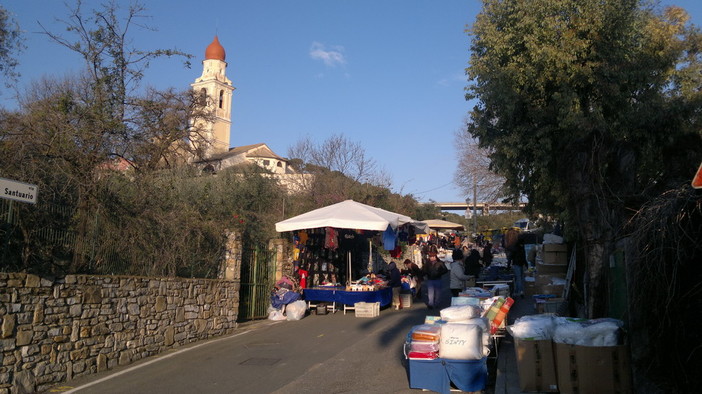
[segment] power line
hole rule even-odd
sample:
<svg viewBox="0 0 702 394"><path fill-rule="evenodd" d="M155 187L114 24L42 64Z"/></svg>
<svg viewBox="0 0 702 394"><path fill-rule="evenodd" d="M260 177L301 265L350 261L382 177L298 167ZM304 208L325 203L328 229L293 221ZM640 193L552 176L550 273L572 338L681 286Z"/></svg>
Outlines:
<svg viewBox="0 0 702 394"><path fill-rule="evenodd" d="M424 191L420 192L415 192L418 194L422 194L433 191L440 189L449 185L453 184L455 182L450 182L448 183L447 183L438 187Z"/></svg>

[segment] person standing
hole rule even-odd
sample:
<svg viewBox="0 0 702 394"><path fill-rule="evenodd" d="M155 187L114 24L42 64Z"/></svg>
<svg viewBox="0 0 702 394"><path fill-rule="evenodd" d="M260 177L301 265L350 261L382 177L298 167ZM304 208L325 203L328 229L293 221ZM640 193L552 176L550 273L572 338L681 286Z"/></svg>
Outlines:
<svg viewBox="0 0 702 394"><path fill-rule="evenodd" d="M492 264L493 258L492 247L492 243L489 241L487 241L483 249L482 259L484 267L488 267Z"/></svg>
<svg viewBox="0 0 702 394"><path fill-rule="evenodd" d="M401 277L400 271L397 267L395 262L391 262L388 266L388 275L389 279L388 281L388 285L392 290L392 301L394 309L399 311L401 302L400 301Z"/></svg>
<svg viewBox="0 0 702 394"><path fill-rule="evenodd" d="M512 255L512 259L511 263L514 274L514 295L524 298L523 280L523 276L524 270L527 264L527 260L526 256L524 240L520 237L514 246Z"/></svg>
<svg viewBox="0 0 702 394"><path fill-rule="evenodd" d="M464 262L465 274L470 275L476 278L479 277L483 267L480 263L480 253L475 249L471 249L469 253Z"/></svg>
<svg viewBox="0 0 702 394"><path fill-rule="evenodd" d="M424 266L424 272L426 277L427 299L427 305L429 309L433 309L439 307L442 286L441 279L444 274L448 272L448 270L443 262L438 259L436 252L429 251L428 260Z"/></svg>
<svg viewBox="0 0 702 394"><path fill-rule="evenodd" d="M417 264L416 264L409 259L404 260L404 267L401 271L401 275L406 275L413 279L415 283L414 299L417 299L419 296L422 283L422 275L423 277L422 271Z"/></svg>
<svg viewBox="0 0 702 394"><path fill-rule="evenodd" d="M463 252L459 249L455 249L452 256L453 260L450 266L450 289L453 297L457 297L461 291L465 289L465 281L475 278L470 275L466 275L464 272L465 270L463 262Z"/></svg>

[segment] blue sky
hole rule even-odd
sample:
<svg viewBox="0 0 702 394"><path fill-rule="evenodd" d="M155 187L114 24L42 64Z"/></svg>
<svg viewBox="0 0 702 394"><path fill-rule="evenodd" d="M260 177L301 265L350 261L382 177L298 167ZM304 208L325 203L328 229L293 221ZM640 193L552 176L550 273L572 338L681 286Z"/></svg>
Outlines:
<svg viewBox="0 0 702 394"><path fill-rule="evenodd" d="M134 46L141 49L176 48L195 56L189 70L178 59L165 59L153 62L142 84L157 87L186 89L201 73L205 49L216 33L226 51L227 75L236 88L233 99L231 145L238 146L264 142L280 155L287 156L288 148L307 135L320 142L335 134L342 134L349 140L361 143L367 152L393 179L393 190L405 194L411 193L421 201L464 201L466 197L452 183L457 159L454 144L455 134L462 128L471 105L464 100L465 77L464 70L468 63L470 39L464 31L481 8L479 0L264 0L252 1L216 0L205 1L143 0L151 19L145 22L158 31L147 31L133 27ZM12 13L24 31L26 49L19 55L20 89L41 77L69 75L81 71L81 58L39 34L38 21L51 31L60 32L62 26L54 21L67 15L63 0L5 0L2 5ZM664 1L687 9L696 24L702 25L702 2L698 0ZM0 105L6 108L17 108L10 92L0 95ZM85 9L99 6L102 1L84 0Z"/></svg>

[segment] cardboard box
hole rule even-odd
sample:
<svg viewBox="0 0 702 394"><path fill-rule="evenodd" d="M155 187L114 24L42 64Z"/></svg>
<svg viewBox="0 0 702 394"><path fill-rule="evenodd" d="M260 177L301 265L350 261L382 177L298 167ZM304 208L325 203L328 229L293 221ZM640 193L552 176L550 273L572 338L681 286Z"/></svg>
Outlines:
<svg viewBox="0 0 702 394"><path fill-rule="evenodd" d="M567 244L542 244L542 251L545 252L562 252L567 253L568 249L568 248Z"/></svg>
<svg viewBox="0 0 702 394"><path fill-rule="evenodd" d="M536 290L535 278L531 277L525 277L524 280L524 290L525 296L530 297L535 294L539 294Z"/></svg>
<svg viewBox="0 0 702 394"><path fill-rule="evenodd" d="M515 339L515 349L520 386L521 392L558 392L557 378L555 362L553 351L553 343L549 340L540 340L536 341Z"/></svg>
<svg viewBox="0 0 702 394"><path fill-rule="evenodd" d="M542 259L543 263L547 264L560 265L567 265L568 261L568 256L567 252L560 252L554 251L550 252L544 251L542 253Z"/></svg>
<svg viewBox="0 0 702 394"><path fill-rule="evenodd" d="M554 343L557 376L559 390L563 393L578 393L582 394L593 393L628 393L632 392L630 363L628 347L624 345L609 347L592 347Z"/></svg>
<svg viewBox="0 0 702 394"><path fill-rule="evenodd" d="M538 275L551 274L561 274L566 275L568 267L566 264L552 264L538 261L535 265L536 270Z"/></svg>
<svg viewBox="0 0 702 394"><path fill-rule="evenodd" d="M551 295L562 296L565 286L564 284L546 284L548 285L544 285L538 286L536 290L537 294L547 294Z"/></svg>
<svg viewBox="0 0 702 394"><path fill-rule="evenodd" d="M549 285L556 283L561 283L565 282L566 274L562 273L563 274L548 274L544 275L540 274L535 275L535 285L538 287Z"/></svg>
<svg viewBox="0 0 702 394"><path fill-rule="evenodd" d="M564 298L551 298L549 299L539 300L535 302L535 309L537 314L550 313L557 313L558 309L564 302ZM547 293L539 293L542 294L549 294Z"/></svg>

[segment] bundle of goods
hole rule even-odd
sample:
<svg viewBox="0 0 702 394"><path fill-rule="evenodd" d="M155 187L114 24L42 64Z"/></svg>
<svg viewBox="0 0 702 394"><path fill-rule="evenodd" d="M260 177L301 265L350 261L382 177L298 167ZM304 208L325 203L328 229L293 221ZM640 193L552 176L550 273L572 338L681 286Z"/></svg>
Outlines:
<svg viewBox="0 0 702 394"><path fill-rule="evenodd" d="M556 323L553 316L541 314L537 315L529 315L518 318L513 325L507 327L507 331L513 336L514 340L520 386L521 392L558 392L556 369L553 354L552 336Z"/></svg>
<svg viewBox="0 0 702 394"><path fill-rule="evenodd" d="M440 325L425 324L413 327L408 335L405 348L406 350L409 345L409 352L406 352L406 356L410 359L435 359L439 357L439 344L441 329Z"/></svg>
<svg viewBox="0 0 702 394"><path fill-rule="evenodd" d="M469 287L459 293L459 296L471 297L480 298L487 298L492 297L492 296L491 292L479 287Z"/></svg>
<svg viewBox="0 0 702 394"><path fill-rule="evenodd" d="M552 340L557 343L594 347L606 347L619 345L622 341L621 337L623 322L620 320L608 318L590 320L565 317L558 317L550 315L527 315L516 320L513 325L507 327L507 331L515 338L521 340Z"/></svg>
<svg viewBox="0 0 702 394"><path fill-rule="evenodd" d="M440 316L427 316L425 324L414 327L408 335L405 347L405 354L408 359L409 369L410 387L444 393L449 393L452 386L467 392L483 391L487 380L487 368L486 357L489 343L488 322L479 316L482 311L477 305L461 305L442 309Z"/></svg>
<svg viewBox="0 0 702 394"><path fill-rule="evenodd" d="M482 310L480 307L472 305L464 305L460 306L453 306L445 308L440 311L441 320L448 322L454 322L467 321L471 319L476 317L480 317Z"/></svg>
<svg viewBox="0 0 702 394"><path fill-rule="evenodd" d="M458 296L460 297L452 297L451 300L451 306L459 306L472 305L477 307L481 307L481 303L482 299L481 298L462 296Z"/></svg>
<svg viewBox="0 0 702 394"><path fill-rule="evenodd" d="M439 352L440 358L455 360L477 360L482 358L488 352L489 336L486 339L483 334L485 330L484 328L486 324L480 318L476 318L474 322L447 323L440 326L441 330Z"/></svg>
<svg viewBox="0 0 702 394"><path fill-rule="evenodd" d="M553 341L557 343L569 344L583 346L602 346L606 347L619 345L623 322L619 320L609 318L589 320L584 320L564 318L557 318L555 329L553 335Z"/></svg>
<svg viewBox="0 0 702 394"><path fill-rule="evenodd" d="M523 340L531 340L535 341L542 340L546 340L550 341L552 338L556 323L553 316L540 314L541 315L527 315L519 318L510 326L505 329L516 339Z"/></svg>
<svg viewBox="0 0 702 394"><path fill-rule="evenodd" d="M410 349L406 354L409 359L434 359L439 357L454 360L476 360L481 359L489 353L490 336L487 320L480 317L481 309L475 306L457 306L446 308L440 311L441 316L427 316L425 324L413 327L408 335L405 347Z"/></svg>
<svg viewBox="0 0 702 394"><path fill-rule="evenodd" d="M558 392L628 392L630 387L628 360L628 353L621 337L623 322L615 319L600 319L590 320L542 315L525 316L518 319L506 330L514 337L521 391Z"/></svg>
<svg viewBox="0 0 702 394"><path fill-rule="evenodd" d="M508 284L496 284L491 288L490 292L492 296L498 296L509 297L510 293L510 289Z"/></svg>
<svg viewBox="0 0 702 394"><path fill-rule="evenodd" d="M371 273L361 278L356 281L350 283L348 287L347 287L349 291L374 291L387 286L387 281L382 275L378 275Z"/></svg>
<svg viewBox="0 0 702 394"><path fill-rule="evenodd" d="M506 298L502 297L494 297L490 306L482 315L490 322L490 334L494 334L502 327L510 308L515 301L509 297Z"/></svg>

